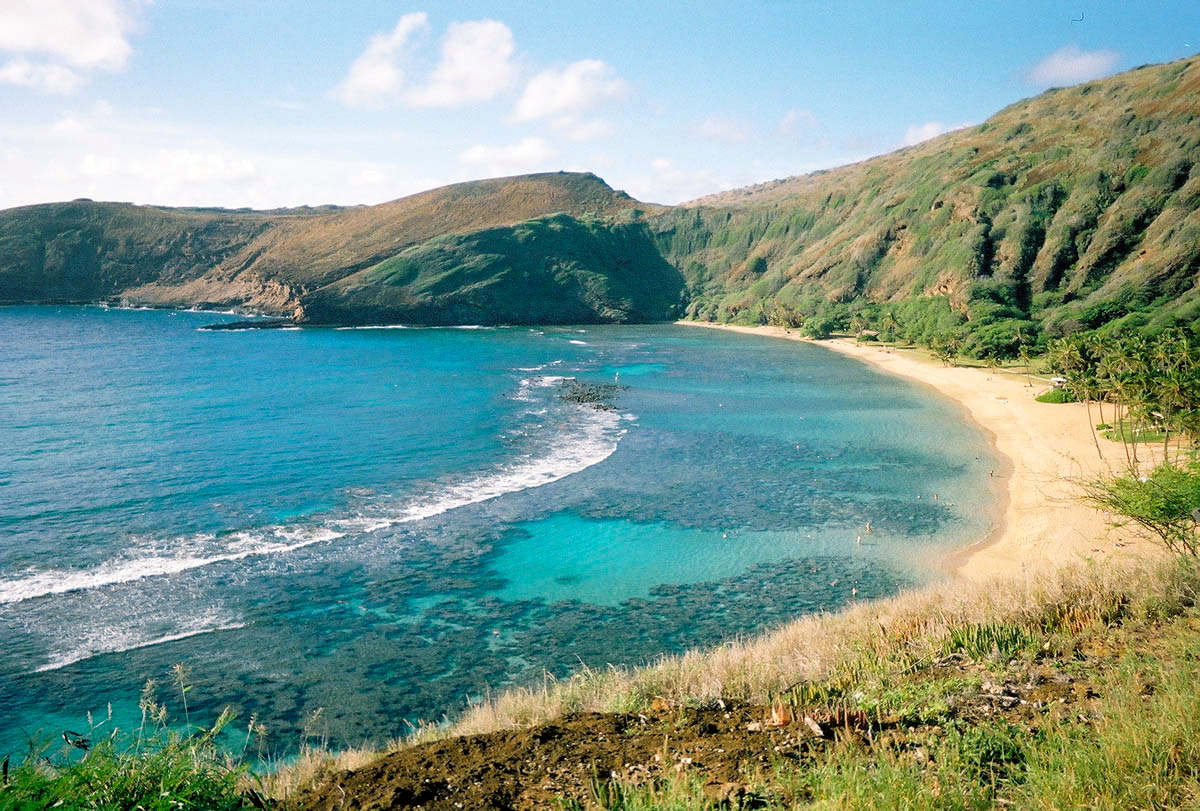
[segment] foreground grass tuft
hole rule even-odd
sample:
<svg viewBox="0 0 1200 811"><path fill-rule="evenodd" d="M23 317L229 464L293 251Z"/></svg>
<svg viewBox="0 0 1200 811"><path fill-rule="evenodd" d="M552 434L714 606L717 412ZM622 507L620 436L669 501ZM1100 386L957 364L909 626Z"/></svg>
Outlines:
<svg viewBox="0 0 1200 811"><path fill-rule="evenodd" d="M5 758L4 780L0 790L0 811L49 808L62 809L138 809L142 811L177 811L181 809L203 809L207 811L234 811L269 807L258 794L239 785L247 770L217 747L215 739L233 718L230 712L223 713L212 727L187 734L167 729L160 705L142 705L147 714L133 741L116 729L104 734L109 719L91 727L88 734L68 738L57 753L46 747L34 750L17 766L11 767ZM147 734L146 721L163 720Z"/></svg>

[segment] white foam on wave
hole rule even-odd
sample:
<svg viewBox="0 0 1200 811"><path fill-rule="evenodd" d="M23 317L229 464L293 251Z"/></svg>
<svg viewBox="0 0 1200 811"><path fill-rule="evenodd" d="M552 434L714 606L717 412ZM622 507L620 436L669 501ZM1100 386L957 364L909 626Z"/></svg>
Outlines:
<svg viewBox="0 0 1200 811"><path fill-rule="evenodd" d="M571 339L568 343L575 345L587 345L589 344L585 341L575 339Z"/></svg>
<svg viewBox="0 0 1200 811"><path fill-rule="evenodd" d="M377 531L391 526L425 520L458 508L480 503L555 482L600 463L612 455L627 430L624 424L637 419L634 415L608 411L593 411L580 420L577 431L564 438L553 448L542 454L531 455L512 463L449 485L426 497L419 498L386 515L356 517L333 522L334 526L363 533Z"/></svg>
<svg viewBox="0 0 1200 811"><path fill-rule="evenodd" d="M107 561L89 570L32 570L17 578L0 580L0 604L20 602L46 596L130 582L145 578L170 575L220 562L241 560L249 557L286 553L308 546L341 538L345 534L326 527L300 526L275 526L258 530L237 532L226 536L197 535L171 545L184 548L175 554L134 554Z"/></svg>
<svg viewBox="0 0 1200 811"><path fill-rule="evenodd" d="M511 399L526 402L533 402L538 400L534 395L534 390L549 388L560 385L567 381L575 380L576 378L572 376L541 375L536 377L524 378L519 381L518 389Z"/></svg>
<svg viewBox="0 0 1200 811"><path fill-rule="evenodd" d="M426 519L460 507L484 502L500 496L535 488L554 482L598 464L613 454L625 432L622 416L614 411L593 411L581 421L580 430L546 453L525 459L488 473L451 485L434 496L411 503L401 511L398 522L408 522Z"/></svg>
<svg viewBox="0 0 1200 811"><path fill-rule="evenodd" d="M548 450L527 454L519 460L457 481L397 508L380 509L378 514L367 514L330 520L320 525L281 525L220 535L204 534L163 542L141 543L122 556L85 570L29 570L16 577L0 580L0 605L176 574L221 562L239 561L250 557L286 554L311 545L341 538L349 533L366 534L396 525L427 519L451 510L549 484L593 466L607 459L616 449L634 415L580 408L563 435L556 436ZM551 387L575 378L549 375L523 379L516 399L525 399L532 389Z"/></svg>
<svg viewBox="0 0 1200 811"><path fill-rule="evenodd" d="M121 652L150 647L214 632L233 630L244 628L246 624L212 610L191 619L171 633L147 637L145 629L131 628L124 626L99 626L72 640L75 644L67 650L51 653L47 662L37 668L35 672L53 671L101 654Z"/></svg>
<svg viewBox="0 0 1200 811"><path fill-rule="evenodd" d="M334 328L339 331L348 330L379 330L402 329L410 329L410 326L399 324L391 324L387 325L374 325L344 326Z"/></svg>
<svg viewBox="0 0 1200 811"><path fill-rule="evenodd" d="M561 359L557 359L543 364L531 367L517 367L517 371L532 372L542 371L548 368L562 364L565 361Z"/></svg>
<svg viewBox="0 0 1200 811"><path fill-rule="evenodd" d="M384 516L361 515L337 520L331 522L335 527L360 534L365 534L377 531L392 526L397 522L392 518Z"/></svg>

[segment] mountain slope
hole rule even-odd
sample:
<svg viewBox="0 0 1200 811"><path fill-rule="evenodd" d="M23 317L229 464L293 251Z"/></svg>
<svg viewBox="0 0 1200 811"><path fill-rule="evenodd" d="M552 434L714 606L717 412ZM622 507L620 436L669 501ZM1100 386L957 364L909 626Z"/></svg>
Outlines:
<svg viewBox="0 0 1200 811"><path fill-rule="evenodd" d="M561 214L504 227L435 238L325 287L305 299L306 318L319 323L369 323L394 322L439 325L468 324L524 324L601 322L640 322L662 320L680 314L684 284L681 274L660 256L643 222L613 222L590 217L581 219Z"/></svg>
<svg viewBox="0 0 1200 811"><path fill-rule="evenodd" d="M359 272L436 239L513 227L534 218L564 213L572 219L628 219L647 208L589 174L552 173L456 184L376 206L338 209L247 212L170 209L85 201L18 208L0 212L0 301L62 302L115 299L154 306L242 306L313 322L365 320L338 303L361 286L349 281L325 292L325 286L354 278ZM654 303L638 298L648 287L633 278L624 254L604 261L599 254L589 260L589 272L614 281L611 301L607 286L593 279L587 297L572 292L579 279L538 285L540 321L661 320L673 316L682 285L677 274L662 275L662 267L651 268ZM380 291L372 311L383 317L446 324L450 310L435 312L436 304L414 309L389 298L386 284ZM616 241L632 257L638 256L636 232ZM545 257L550 264L573 265L578 257ZM316 304L314 317L305 312L309 302ZM586 304L557 304L572 298ZM520 308L505 310L519 317ZM643 253L650 240L642 236Z"/></svg>
<svg viewBox="0 0 1200 811"><path fill-rule="evenodd" d="M913 340L953 342L970 354L1004 356L1059 335L1091 329L1158 329L1173 324L1195 325L1200 314L1200 58L1194 57L1044 94L1012 105L982 124L851 166L724 193L674 208L641 204L590 174L554 173L457 184L372 207L245 212L152 208L86 201L0 211L0 302L117 299L160 306L243 306L315 323L409 322L426 324L654 321L678 315L745 323L802 323L811 331L868 327Z"/></svg>
<svg viewBox="0 0 1200 811"><path fill-rule="evenodd" d="M821 301L866 304L937 296L969 323L1019 321L1050 336L1097 326L1140 312L1128 323L1195 321L1200 311L1200 293L1195 286L1200 254L1200 60L1193 58L1043 94L1005 109L984 124L852 166L717 195L675 210L658 219L656 237L667 259L688 270L692 315L723 320L761 321L776 303L810 313Z"/></svg>

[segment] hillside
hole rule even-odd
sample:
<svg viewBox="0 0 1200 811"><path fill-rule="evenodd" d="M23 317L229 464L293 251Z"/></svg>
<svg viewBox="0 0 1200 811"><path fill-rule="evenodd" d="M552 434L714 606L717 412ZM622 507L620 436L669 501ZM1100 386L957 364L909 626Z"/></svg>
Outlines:
<svg viewBox="0 0 1200 811"><path fill-rule="evenodd" d="M646 208L589 174L552 173L456 184L371 207L270 212L174 209L86 201L25 207L0 212L0 302L81 302L107 300L154 306L241 307L318 323L378 320L423 323L461 323L454 316L473 314L473 323L661 320L673 316L683 282L659 260L644 280L632 261L656 258L646 230L630 221ZM445 277L449 259L487 244L486 266L492 278L481 280L478 273ZM541 240L538 262L531 265L523 247L529 230L554 232L557 240ZM432 260L401 280L392 270L398 262L413 270L413 258ZM555 225L554 215L573 223L576 239L565 237ZM545 228L520 223L551 216ZM459 236L476 235L454 249Z"/></svg>
<svg viewBox="0 0 1200 811"><path fill-rule="evenodd" d="M1012 105L982 124L861 163L725 193L673 208L641 204L590 174L554 173L458 184L371 207L248 212L167 209L81 201L0 211L0 302L121 300L158 306L242 306L314 323L404 322L425 324L656 321L683 315L708 320L799 325L814 333L870 327L891 336L946 345L970 355L1002 357L1041 347L1048 338L1091 329L1157 329L1200 318L1200 169L1200 58L1194 57L1044 94Z"/></svg>
<svg viewBox="0 0 1200 811"><path fill-rule="evenodd" d="M1065 89L1056 89L1006 108L983 124L855 165L717 195L676 209L656 221L656 238L665 256L684 269L691 285L689 311L696 318L753 323L821 310L846 319L857 311L878 327L898 326L925 342L964 323L980 349L1012 350L1005 342L1019 334L1053 336L1123 320L1123 325L1194 323L1200 311L1195 275L1200 266L1200 60L1195 57ZM919 304L881 310L863 305L914 300Z"/></svg>

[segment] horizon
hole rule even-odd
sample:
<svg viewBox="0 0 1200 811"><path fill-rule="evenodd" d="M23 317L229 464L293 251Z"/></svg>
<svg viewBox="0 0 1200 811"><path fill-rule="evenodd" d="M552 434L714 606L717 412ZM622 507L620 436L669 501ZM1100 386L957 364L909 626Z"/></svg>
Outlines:
<svg viewBox="0 0 1200 811"><path fill-rule="evenodd" d="M242 209L372 205L461 182L555 171L590 172L642 202L672 205L720 192L860 162L984 120L1009 105L1042 92L1197 54L1200 8L1166 1L1133 10L1111 1L1047 11L1031 0L972 10L930 2L900 9L864 2L836 10L709 2L700 8L643 9L624 1L599 10L573 1L539 13L505 2L400 8L377 1L333 12L289 0L246 8L211 0L155 5L143 0L16 0L0 8L0 102L8 111L0 131L0 209L81 198L155 206Z"/></svg>

